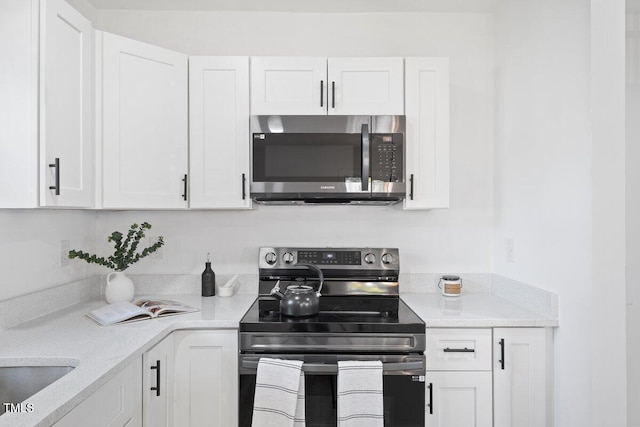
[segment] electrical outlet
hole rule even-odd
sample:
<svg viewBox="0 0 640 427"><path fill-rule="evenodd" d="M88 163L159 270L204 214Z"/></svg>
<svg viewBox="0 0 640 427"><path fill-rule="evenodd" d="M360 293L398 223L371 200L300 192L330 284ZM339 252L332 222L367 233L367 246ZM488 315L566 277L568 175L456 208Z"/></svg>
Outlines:
<svg viewBox="0 0 640 427"><path fill-rule="evenodd" d="M506 241L506 262L513 263L515 262L514 238L507 238Z"/></svg>
<svg viewBox="0 0 640 427"><path fill-rule="evenodd" d="M160 247L158 250L150 254L149 257L153 259L163 259L163 247ZM159 240L157 236L151 236L148 238L149 242L149 246L153 245L159 241L157 240Z"/></svg>
<svg viewBox="0 0 640 427"><path fill-rule="evenodd" d="M60 267L67 266L70 264L70 260L68 256L70 249L70 241L68 240L61 240L60 243Z"/></svg>

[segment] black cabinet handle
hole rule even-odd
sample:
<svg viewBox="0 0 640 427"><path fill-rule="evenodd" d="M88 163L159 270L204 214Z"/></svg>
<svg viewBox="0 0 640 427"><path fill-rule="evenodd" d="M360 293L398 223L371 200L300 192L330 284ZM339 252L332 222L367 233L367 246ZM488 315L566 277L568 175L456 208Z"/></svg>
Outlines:
<svg viewBox="0 0 640 427"><path fill-rule="evenodd" d="M499 343L501 348L501 358L499 361L499 362L501 365L501 369L504 370L505 368L505 343L504 339L500 339Z"/></svg>
<svg viewBox="0 0 640 427"><path fill-rule="evenodd" d="M410 200L413 200L414 198L414 174L411 174L410 177Z"/></svg>
<svg viewBox="0 0 640 427"><path fill-rule="evenodd" d="M428 405L429 409L429 414L432 415L433 413L433 384L431 383L430 382L428 386L427 386L429 390L429 401Z"/></svg>
<svg viewBox="0 0 640 427"><path fill-rule="evenodd" d="M156 370L156 386L154 387L150 387L150 390L155 391L156 391L156 396L160 396L161 391L160 390L161 377L160 360L157 360L155 366L151 366L150 369L155 370Z"/></svg>
<svg viewBox="0 0 640 427"><path fill-rule="evenodd" d="M187 174L185 174L183 179L182 180L184 184L182 197L184 201L187 201L187 194L188 182L188 178Z"/></svg>
<svg viewBox="0 0 640 427"><path fill-rule="evenodd" d="M60 159L56 157L54 163L50 164L49 165L50 168L55 168L55 185L48 188L51 190L55 190L55 195L60 195Z"/></svg>
<svg viewBox="0 0 640 427"><path fill-rule="evenodd" d="M324 82L322 79L320 82L320 96L321 94L320 101L320 106L323 107L324 105Z"/></svg>
<svg viewBox="0 0 640 427"><path fill-rule="evenodd" d="M246 176L243 172L242 177L242 199L245 200L246 198L246 186L245 188L246 182Z"/></svg>
<svg viewBox="0 0 640 427"><path fill-rule="evenodd" d="M336 109L335 108L335 81L332 81L332 108Z"/></svg>
<svg viewBox="0 0 640 427"><path fill-rule="evenodd" d="M455 349L447 348L446 347L443 351L443 352L448 353L471 353L475 352L475 349L469 349L465 347L466 348L460 349L453 348Z"/></svg>

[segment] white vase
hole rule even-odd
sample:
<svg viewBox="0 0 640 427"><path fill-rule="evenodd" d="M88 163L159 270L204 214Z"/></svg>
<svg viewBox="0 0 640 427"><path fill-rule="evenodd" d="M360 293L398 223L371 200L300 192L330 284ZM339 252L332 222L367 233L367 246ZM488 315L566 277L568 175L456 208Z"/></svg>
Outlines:
<svg viewBox="0 0 640 427"><path fill-rule="evenodd" d="M134 295L134 285L131 279L126 276L124 272L118 271L107 274L107 282L105 290L105 296L107 303L111 304L112 303L132 300Z"/></svg>

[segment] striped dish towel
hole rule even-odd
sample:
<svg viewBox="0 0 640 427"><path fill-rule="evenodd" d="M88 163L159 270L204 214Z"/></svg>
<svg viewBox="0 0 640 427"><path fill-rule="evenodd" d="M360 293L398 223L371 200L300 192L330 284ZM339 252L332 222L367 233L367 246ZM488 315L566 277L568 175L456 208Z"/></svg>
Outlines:
<svg viewBox="0 0 640 427"><path fill-rule="evenodd" d="M338 368L337 390L338 398L338 427L383 427L384 423L383 408L383 378L382 373L383 369L381 361L338 361Z"/></svg>
<svg viewBox="0 0 640 427"><path fill-rule="evenodd" d="M303 362L294 360L285 360L269 358L261 358L258 364L252 422L252 427L305 427L304 376L301 369Z"/></svg>

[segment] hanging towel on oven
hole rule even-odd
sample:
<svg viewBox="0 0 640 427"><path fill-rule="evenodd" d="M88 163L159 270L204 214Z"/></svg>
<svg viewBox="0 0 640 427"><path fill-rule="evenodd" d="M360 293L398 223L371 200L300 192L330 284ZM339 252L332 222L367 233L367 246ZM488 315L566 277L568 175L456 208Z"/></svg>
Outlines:
<svg viewBox="0 0 640 427"><path fill-rule="evenodd" d="M384 423L383 408L383 367L381 361L338 361L337 393L338 427L383 427Z"/></svg>
<svg viewBox="0 0 640 427"><path fill-rule="evenodd" d="M304 375L302 371L302 361L267 358L261 358L258 364L252 421L252 427L305 427Z"/></svg>

